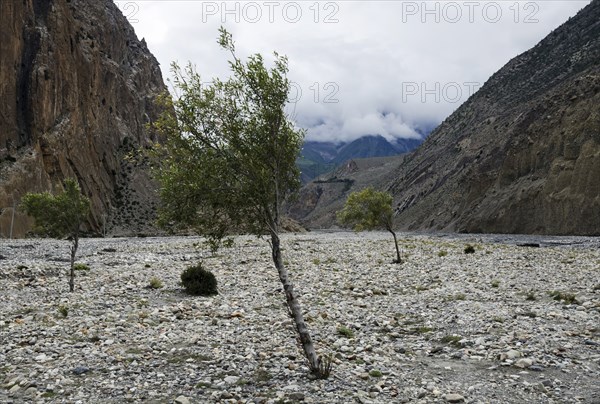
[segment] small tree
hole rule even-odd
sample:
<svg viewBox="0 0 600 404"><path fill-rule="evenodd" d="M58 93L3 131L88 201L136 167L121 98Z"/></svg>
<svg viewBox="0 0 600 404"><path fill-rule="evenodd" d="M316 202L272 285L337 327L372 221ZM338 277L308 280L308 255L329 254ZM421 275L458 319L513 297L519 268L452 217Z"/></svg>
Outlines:
<svg viewBox="0 0 600 404"><path fill-rule="evenodd" d="M41 193L28 193L22 198L21 207L26 213L34 218L36 227L34 229L35 233L43 234L55 238L60 238L67 237L71 239L70 276L69 283L70 291L74 292L74 266L76 253L78 248L80 233L80 226L87 216L90 209L90 203L88 198L82 195L77 182L73 179L66 179L64 183L64 191L55 196L47 192Z"/></svg>
<svg viewBox="0 0 600 404"><path fill-rule="evenodd" d="M377 191L370 187L363 190L351 193L347 200L343 209L337 213L337 218L340 223L347 226L351 226L355 231L359 232L365 230L385 229L393 235L397 255L395 263L401 263L400 251L398 245L396 234L393 229L393 207L392 209L393 198L389 193Z"/></svg>
<svg viewBox="0 0 600 404"><path fill-rule="evenodd" d="M301 149L304 134L294 126L285 113L290 85L287 75L287 59L275 53L274 68L266 69L261 54L252 55L246 63L237 58L232 36L221 27L219 41L220 46L230 52L232 76L226 82L215 78L208 86L190 64L183 72L176 64L172 65L176 98L167 106L174 114L166 113L156 125L168 140L159 156L160 164L156 175L162 185L161 192L162 205L159 222L164 225L180 224L184 227L192 227L217 245L232 232L246 232L260 236L269 236L272 255L301 344L311 370L317 377L328 377L331 361L323 361L317 355L298 300L283 262L280 241L282 204L300 187L299 172L294 162Z"/></svg>

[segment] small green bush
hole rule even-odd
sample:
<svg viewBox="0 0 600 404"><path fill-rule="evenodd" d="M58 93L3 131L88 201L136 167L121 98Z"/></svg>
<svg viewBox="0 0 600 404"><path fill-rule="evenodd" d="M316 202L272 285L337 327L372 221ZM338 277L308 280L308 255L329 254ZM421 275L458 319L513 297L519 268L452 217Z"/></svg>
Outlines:
<svg viewBox="0 0 600 404"><path fill-rule="evenodd" d="M562 301L566 304L578 304L578 302L575 295L571 293L557 291L553 291L548 294L553 298L553 299L558 301Z"/></svg>
<svg viewBox="0 0 600 404"><path fill-rule="evenodd" d="M354 335L353 331L349 328L344 326L341 326L337 328L337 332L338 334L347 338L353 338L354 336Z"/></svg>
<svg viewBox="0 0 600 404"><path fill-rule="evenodd" d="M447 298L447 300L452 301L462 301L466 300L466 295L463 293L458 293L454 295L449 295Z"/></svg>
<svg viewBox="0 0 600 404"><path fill-rule="evenodd" d="M500 281L496 280L494 280L491 282L491 286L494 288L498 288L500 284Z"/></svg>
<svg viewBox="0 0 600 404"><path fill-rule="evenodd" d="M63 305L59 305L58 310L59 314L64 318L65 318L68 316L69 310L67 306Z"/></svg>
<svg viewBox="0 0 600 404"><path fill-rule="evenodd" d="M443 257L448 255L448 252L445 250L440 250L438 253L438 257Z"/></svg>
<svg viewBox="0 0 600 404"><path fill-rule="evenodd" d="M458 346L460 341L464 338L463 337L456 335L445 335L441 340L442 343L450 344Z"/></svg>
<svg viewBox="0 0 600 404"><path fill-rule="evenodd" d="M370 376L376 378L381 378L383 375L381 371L374 369L369 372L369 374Z"/></svg>
<svg viewBox="0 0 600 404"><path fill-rule="evenodd" d="M467 244L464 249L464 253L467 254L473 254L475 253L475 249L473 245Z"/></svg>
<svg viewBox="0 0 600 404"><path fill-rule="evenodd" d="M182 283L187 293L192 295L207 296L218 294L217 287L217 282L213 273L202 268L202 264L197 264L199 265L188 267L181 275Z"/></svg>
<svg viewBox="0 0 600 404"><path fill-rule="evenodd" d="M88 271L90 270L89 266L83 263L75 263L73 269L77 271Z"/></svg>
<svg viewBox="0 0 600 404"><path fill-rule="evenodd" d="M149 288L154 289L159 289L163 287L163 283L162 282L159 278L155 277L152 277L150 280L149 284Z"/></svg>

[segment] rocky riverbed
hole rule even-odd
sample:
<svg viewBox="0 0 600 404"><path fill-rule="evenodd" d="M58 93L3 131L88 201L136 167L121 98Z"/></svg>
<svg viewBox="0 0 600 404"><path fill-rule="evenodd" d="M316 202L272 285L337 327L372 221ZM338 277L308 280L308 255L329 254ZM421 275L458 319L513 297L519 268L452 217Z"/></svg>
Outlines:
<svg viewBox="0 0 600 404"><path fill-rule="evenodd" d="M1 240L0 252L0 402L70 402L91 403L112 402L201 403L207 402L408 403L464 402L471 403L600 403L600 251L596 246L532 248L468 237L401 235L405 263L395 265L392 238L381 232L284 235L284 255L319 353L333 356L333 372L328 380L311 380L300 350L266 241L250 237L237 237L235 246L212 255L199 238L82 239L78 261L90 269L77 271L75 293L67 292L68 243L49 240ZM179 283L181 270L200 261L217 276L220 294L211 298L186 296ZM162 282L163 288L148 288L153 276ZM475 253L465 254L465 244L473 244Z"/></svg>

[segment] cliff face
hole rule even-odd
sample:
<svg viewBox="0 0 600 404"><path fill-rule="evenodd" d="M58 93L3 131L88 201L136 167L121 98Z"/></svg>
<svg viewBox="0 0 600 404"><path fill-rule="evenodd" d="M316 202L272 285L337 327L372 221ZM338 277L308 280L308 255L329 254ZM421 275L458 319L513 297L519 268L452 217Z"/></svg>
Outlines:
<svg viewBox="0 0 600 404"><path fill-rule="evenodd" d="M397 221L402 229L430 229L469 232L600 235L600 0L595 0L576 16L557 29L531 50L515 58L490 78L484 86L432 133L426 141L395 173L396 179L385 187L395 195Z"/></svg>
<svg viewBox="0 0 600 404"><path fill-rule="evenodd" d="M153 218L154 187L142 162L125 159L126 155L159 139L144 126L159 115L160 109L156 102L157 95L166 91L158 64L147 48L145 42L137 39L133 28L111 0L13 0L0 2L0 236L8 236L13 214L12 208L26 191L59 190L64 177L77 177L83 192L92 199L92 214L86 229L100 233L105 225L116 230L141 231ZM17 211L14 222L13 236L22 236L29 228L28 220Z"/></svg>

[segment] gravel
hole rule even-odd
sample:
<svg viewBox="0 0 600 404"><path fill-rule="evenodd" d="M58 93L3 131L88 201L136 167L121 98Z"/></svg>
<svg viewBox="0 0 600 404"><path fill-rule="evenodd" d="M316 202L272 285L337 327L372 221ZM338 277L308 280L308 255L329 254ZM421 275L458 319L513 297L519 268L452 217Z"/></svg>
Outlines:
<svg viewBox="0 0 600 404"><path fill-rule="evenodd" d="M600 250L592 243L573 246L556 238L538 248L504 239L403 234L400 241L405 261L395 265L392 237L384 233L337 233L284 234L283 253L319 353L333 356L333 372L328 380L311 380L298 343L266 241L247 236L237 237L235 246L212 255L199 237L83 239L77 261L89 265L89 271L77 271L74 294L67 291L68 242L49 240L3 240L0 249L0 402L59 402L270 403L281 402L330 403L433 403L454 402L477 403L599 403L600 393ZM178 280L183 269L200 261L217 276L219 296L193 297L185 294ZM153 276L165 285L157 290L148 287ZM464 254L467 242L475 247L475 254Z"/></svg>

